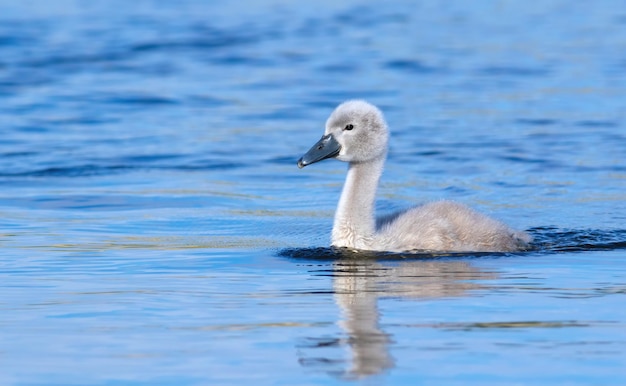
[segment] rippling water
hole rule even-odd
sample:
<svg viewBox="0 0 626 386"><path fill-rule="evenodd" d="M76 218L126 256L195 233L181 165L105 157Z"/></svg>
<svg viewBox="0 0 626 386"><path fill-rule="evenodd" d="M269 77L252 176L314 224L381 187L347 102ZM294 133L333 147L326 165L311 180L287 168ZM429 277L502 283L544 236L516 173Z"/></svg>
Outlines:
<svg viewBox="0 0 626 386"><path fill-rule="evenodd" d="M625 384L626 372L626 11L612 3L574 3L566 1L500 2L350 2L167 2L62 1L0 2L0 103L0 383L10 385L75 384L137 385L274 384L341 384L354 379L377 384ZM335 105L348 98L364 98L382 107L392 130L390 155L379 193L378 211L388 212L430 200L456 199L533 234L536 241L532 251L514 254L358 254L327 248L332 219L346 165L329 161L299 171L294 162L321 134L325 119Z"/></svg>

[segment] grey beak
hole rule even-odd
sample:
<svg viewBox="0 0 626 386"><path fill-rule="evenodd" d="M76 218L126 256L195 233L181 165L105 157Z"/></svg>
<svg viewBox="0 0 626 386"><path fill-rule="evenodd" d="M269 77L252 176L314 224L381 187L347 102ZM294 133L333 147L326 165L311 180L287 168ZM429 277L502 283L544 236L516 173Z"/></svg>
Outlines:
<svg viewBox="0 0 626 386"><path fill-rule="evenodd" d="M338 155L341 149L341 145L335 139L332 134L329 134L324 136L303 155L298 161L298 167L300 168L328 158L332 158Z"/></svg>

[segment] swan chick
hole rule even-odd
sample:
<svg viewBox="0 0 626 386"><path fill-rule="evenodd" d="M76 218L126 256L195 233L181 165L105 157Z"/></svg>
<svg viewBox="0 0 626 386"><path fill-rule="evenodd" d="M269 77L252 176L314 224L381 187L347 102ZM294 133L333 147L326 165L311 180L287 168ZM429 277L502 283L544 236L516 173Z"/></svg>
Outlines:
<svg viewBox="0 0 626 386"><path fill-rule="evenodd" d="M473 252L507 252L527 249L532 239L527 233L511 229L503 223L478 212L460 203L449 201L432 202L377 219L375 217L375 197L387 154L389 131L382 113L376 106L361 100L349 100L339 105L331 114L326 122L324 135L297 162L299 168L327 159L332 158L348 163L348 171L335 215L331 240L332 246L364 250L397 252L416 251Z"/></svg>

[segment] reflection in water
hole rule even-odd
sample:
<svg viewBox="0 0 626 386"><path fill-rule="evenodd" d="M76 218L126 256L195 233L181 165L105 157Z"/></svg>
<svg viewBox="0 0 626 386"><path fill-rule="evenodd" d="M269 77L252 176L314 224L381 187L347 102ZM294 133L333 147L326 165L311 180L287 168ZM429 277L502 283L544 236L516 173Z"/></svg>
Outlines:
<svg viewBox="0 0 626 386"><path fill-rule="evenodd" d="M336 301L340 308L342 316L339 324L349 337L348 342L352 356L351 365L348 374L356 376L363 376L375 374L393 366L393 360L389 352L390 337L380 329L379 324L380 317L377 306L378 293L377 289L378 285L377 276L379 270L366 264L360 264L356 262L337 263L333 282Z"/></svg>
<svg viewBox="0 0 626 386"><path fill-rule="evenodd" d="M378 307L378 299L387 297L430 298L462 296L466 295L468 290L478 289L482 286L469 280L496 278L495 274L481 271L464 261L432 260L428 261L420 260L397 262L384 262L369 260L342 259L333 264L333 286L336 301L341 311L339 325L347 336L347 344L350 354L350 359L340 372L332 371L348 378L361 378L377 374L394 366L394 361L390 351L392 337L382 329L380 321L382 317ZM314 362L335 365L342 362L329 360Z"/></svg>
<svg viewBox="0 0 626 386"><path fill-rule="evenodd" d="M398 298L427 299L468 296L470 290L487 289L477 281L497 279L496 273L483 271L471 265L471 258L484 256L497 257L504 254L482 253L463 254L457 253L409 253L401 254L370 252L355 252L344 249L326 248L283 249L279 255L295 259L313 260L330 265L335 300L341 311L338 320L343 333L340 337L332 336L309 338L301 348L315 349L315 355L300 358L302 365L347 378L363 378L381 373L395 366L391 350L393 338L385 329L381 321L386 316L379 311L378 299L393 297ZM592 229L570 230L547 227L529 229L535 241L535 253L552 254L567 252L589 252L601 250L626 250L626 230L596 230ZM522 321L487 323L442 323L437 326L453 329L531 327L558 327L587 326L583 321ZM350 356L348 361L336 358L339 347L348 347ZM311 273L326 276L330 273L326 268ZM567 298L560 291L558 297ZM411 324L410 319L402 322Z"/></svg>

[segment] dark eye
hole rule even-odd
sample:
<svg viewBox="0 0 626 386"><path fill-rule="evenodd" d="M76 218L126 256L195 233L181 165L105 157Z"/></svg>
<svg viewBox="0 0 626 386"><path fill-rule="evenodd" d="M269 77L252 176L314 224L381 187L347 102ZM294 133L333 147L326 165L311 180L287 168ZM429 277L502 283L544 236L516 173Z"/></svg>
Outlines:
<svg viewBox="0 0 626 386"><path fill-rule="evenodd" d="M350 124L346 125L346 126L344 130L351 130L355 127L351 124Z"/></svg>

